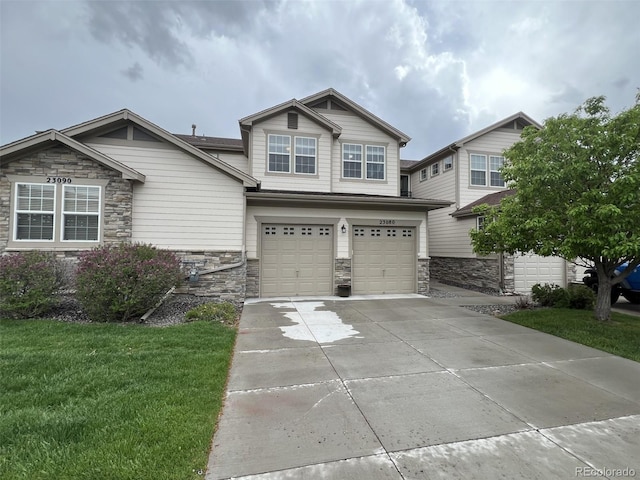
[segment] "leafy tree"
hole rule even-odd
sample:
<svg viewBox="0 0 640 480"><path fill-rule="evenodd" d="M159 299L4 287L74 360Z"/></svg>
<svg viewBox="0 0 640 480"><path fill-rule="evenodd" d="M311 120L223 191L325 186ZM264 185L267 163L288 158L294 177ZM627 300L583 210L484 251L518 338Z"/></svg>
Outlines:
<svg viewBox="0 0 640 480"><path fill-rule="evenodd" d="M545 256L556 255L571 261L581 257L597 269L599 285L595 310L596 318L604 322L610 319L612 286L622 281L640 262L640 91L633 106L613 116L605 105L604 97L590 98L572 114L564 114L547 119L542 129L525 127L520 141L504 152L508 161L502 172L506 181L517 192L503 200L499 208L483 205L476 211L486 217L483 230L471 232L473 248L478 253L503 252L532 252ZM613 271L626 262L630 264L617 278Z"/></svg>

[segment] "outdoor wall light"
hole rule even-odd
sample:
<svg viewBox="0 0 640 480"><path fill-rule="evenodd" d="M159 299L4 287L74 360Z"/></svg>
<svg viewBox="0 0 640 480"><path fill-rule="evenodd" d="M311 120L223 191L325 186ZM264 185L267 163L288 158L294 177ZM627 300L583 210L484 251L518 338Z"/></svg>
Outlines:
<svg viewBox="0 0 640 480"><path fill-rule="evenodd" d="M343 224L341 228L341 231L344 235L347 231L347 229L346 225Z"/></svg>

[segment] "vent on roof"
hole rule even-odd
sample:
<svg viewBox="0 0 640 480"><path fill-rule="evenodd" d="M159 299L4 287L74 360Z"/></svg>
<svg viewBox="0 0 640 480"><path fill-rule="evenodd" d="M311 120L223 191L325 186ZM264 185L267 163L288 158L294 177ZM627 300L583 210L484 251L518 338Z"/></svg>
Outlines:
<svg viewBox="0 0 640 480"><path fill-rule="evenodd" d="M128 136L128 127L125 126L125 127L114 130L101 135L99 136L107 138L124 139L126 140Z"/></svg>
<svg viewBox="0 0 640 480"><path fill-rule="evenodd" d="M312 108L327 109L329 108L327 99L322 101L318 102L311 105Z"/></svg>
<svg viewBox="0 0 640 480"><path fill-rule="evenodd" d="M289 112L288 115L288 128L291 129L297 129L298 127L298 114L293 112Z"/></svg>
<svg viewBox="0 0 640 480"><path fill-rule="evenodd" d="M331 103L331 110L346 111L348 110L340 104L334 100L332 100Z"/></svg>
<svg viewBox="0 0 640 480"><path fill-rule="evenodd" d="M159 140L150 134L143 130L134 127L133 130L133 140L142 141L160 142L159 141Z"/></svg>

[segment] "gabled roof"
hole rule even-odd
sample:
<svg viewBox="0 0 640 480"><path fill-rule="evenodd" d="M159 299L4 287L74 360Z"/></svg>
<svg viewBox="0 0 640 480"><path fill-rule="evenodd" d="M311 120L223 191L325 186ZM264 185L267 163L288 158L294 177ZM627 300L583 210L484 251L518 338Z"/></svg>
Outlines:
<svg viewBox="0 0 640 480"><path fill-rule="evenodd" d="M258 182L256 179L236 168L224 162L218 158L199 149L131 111L127 109L123 109L107 115L61 130L61 132L70 137L74 137L102 129L107 126L125 121L131 122L149 131L169 143L175 146L223 172L239 180L246 186L256 186Z"/></svg>
<svg viewBox="0 0 640 480"><path fill-rule="evenodd" d="M450 215L453 217L461 217L478 215L472 211L474 207L484 204L491 206L498 206L504 198L515 194L515 189L510 189L488 194L477 200L459 209Z"/></svg>
<svg viewBox="0 0 640 480"><path fill-rule="evenodd" d="M332 88L325 90L301 99L300 103L307 105L315 103L327 97L337 99L360 117L374 126L384 131L399 142L401 146L405 146L412 138L395 128L375 115L342 94Z"/></svg>
<svg viewBox="0 0 640 480"><path fill-rule="evenodd" d="M432 161L447 154L455 152L465 144L499 128L505 127L507 125L513 125L515 121L518 126L527 126L532 125L541 130L542 126L523 112L518 112L484 128L458 140L429 155L418 162L411 166L412 170L423 167Z"/></svg>
<svg viewBox="0 0 640 480"><path fill-rule="evenodd" d="M255 123L259 122L284 112L292 109L296 110L311 120L331 131L334 137L339 136L342 130L340 126L295 99L288 101L241 119L239 121L241 127L251 127Z"/></svg>
<svg viewBox="0 0 640 480"><path fill-rule="evenodd" d="M0 164L9 161L17 156L33 151L41 150L53 143L59 143L81 154L86 156L99 163L122 173L123 178L145 183L145 175L144 175L129 167L94 149L79 142L59 131L51 129L0 147Z"/></svg>

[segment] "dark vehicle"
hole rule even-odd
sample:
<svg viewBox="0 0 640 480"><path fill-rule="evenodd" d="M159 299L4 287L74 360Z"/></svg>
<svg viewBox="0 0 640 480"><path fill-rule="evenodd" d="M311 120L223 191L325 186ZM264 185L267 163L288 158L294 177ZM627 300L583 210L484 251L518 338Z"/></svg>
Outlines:
<svg viewBox="0 0 640 480"><path fill-rule="evenodd" d="M612 285L611 300L611 304L615 303L621 295L631 303L636 304L640 304L640 266L639 266L621 282L613 286ZM588 269L584 272L588 275L583 278L583 283L597 292L598 286L598 280L597 271L594 269ZM618 275L629 265L625 263L616 269L615 275Z"/></svg>

